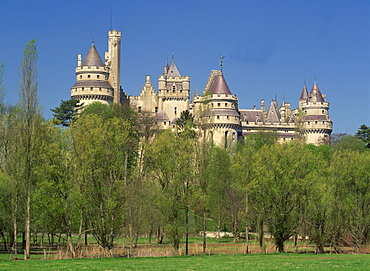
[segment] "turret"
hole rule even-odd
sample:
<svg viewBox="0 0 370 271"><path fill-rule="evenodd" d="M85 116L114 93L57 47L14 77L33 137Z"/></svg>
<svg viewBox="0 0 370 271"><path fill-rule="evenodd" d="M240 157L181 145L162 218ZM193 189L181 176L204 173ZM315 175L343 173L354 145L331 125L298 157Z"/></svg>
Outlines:
<svg viewBox="0 0 370 271"><path fill-rule="evenodd" d="M76 83L72 86L71 91L71 98L74 99L79 100L86 105L91 103L97 101L104 103L109 103L113 102L114 91L107 79L109 75L109 69L103 63L95 47L93 42L85 58L82 63L82 55L80 54L78 55L77 62L78 65L75 70L76 74Z"/></svg>
<svg viewBox="0 0 370 271"><path fill-rule="evenodd" d="M241 135L241 130L240 115L238 109L238 100L237 96L232 94L221 71L213 70L203 91L203 96L198 96L194 98L193 102L195 105L196 110L195 115L199 117L199 124L206 133L206 136L216 144L227 148L236 144L239 136Z"/></svg>
<svg viewBox="0 0 370 271"><path fill-rule="evenodd" d="M332 122L330 118L329 111L329 103L325 99L320 90L315 79L314 84L305 102L300 99L300 105L305 117L304 118L304 130L306 137L306 143L312 143L317 145L324 143L329 143L330 137L332 130Z"/></svg>

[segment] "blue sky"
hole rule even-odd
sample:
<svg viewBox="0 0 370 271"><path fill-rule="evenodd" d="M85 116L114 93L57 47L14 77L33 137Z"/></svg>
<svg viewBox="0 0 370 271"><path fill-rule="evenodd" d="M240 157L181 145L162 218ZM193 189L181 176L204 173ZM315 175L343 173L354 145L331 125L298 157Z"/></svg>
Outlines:
<svg viewBox="0 0 370 271"><path fill-rule="evenodd" d="M61 100L69 99L70 89L75 81L74 69L77 64L77 54L82 53L85 57L93 39L102 59L107 48L107 32L110 28L110 7L112 7L112 28L122 31L121 82L124 91L131 95L138 95L145 81L145 75L149 74L156 89L158 76L162 74L166 60L174 52L175 62L181 74L191 76L191 90L203 90L211 70L219 68L219 56L225 56L223 69L225 78L231 91L239 97L239 108L252 108L255 104L259 109L261 98L269 102L276 96L280 104L283 96L295 109L305 80L310 91L316 76L319 88L330 103L330 112L334 125L334 133L354 133L361 124L370 125L369 93L370 89L370 2L359 0L352 1L336 0L292 0L258 1L218 0L156 1L152 0L106 1L84 0L78 1L0 0L0 59L5 65L4 79L6 94L5 101L14 105L18 100L18 72L24 47L32 39L36 39L38 48L39 85L38 92L45 118L52 118L50 109L59 105Z"/></svg>

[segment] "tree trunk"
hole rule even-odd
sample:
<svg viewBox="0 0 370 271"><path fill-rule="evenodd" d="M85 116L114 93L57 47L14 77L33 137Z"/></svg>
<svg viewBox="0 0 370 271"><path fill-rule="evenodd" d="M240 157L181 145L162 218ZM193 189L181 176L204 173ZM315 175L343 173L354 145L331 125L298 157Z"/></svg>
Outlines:
<svg viewBox="0 0 370 271"><path fill-rule="evenodd" d="M206 223L206 213L207 212L203 211L203 253L206 253L207 242Z"/></svg>
<svg viewBox="0 0 370 271"><path fill-rule="evenodd" d="M17 242L17 218L18 200L18 194L16 190L14 208L13 213L14 211L13 218L13 228L14 232L13 241L14 259L16 260L18 259ZM17 189L17 188L18 187L14 188Z"/></svg>
<svg viewBox="0 0 370 271"><path fill-rule="evenodd" d="M248 207L249 207L248 204L248 195L246 192L246 211L245 209L246 215L245 220L246 218L245 225L245 233L246 237L245 235L246 241L245 250L245 254L248 254L249 252L249 238L248 234L249 236L248 223L248 210L249 212Z"/></svg>
<svg viewBox="0 0 370 271"><path fill-rule="evenodd" d="M186 244L185 255L188 255L189 249L188 250L189 243L189 239L188 241L189 235L189 228L188 221L189 211L187 207L186 206L185 214L185 218L186 222L185 220L186 228L186 241L185 239L186 243L185 241Z"/></svg>

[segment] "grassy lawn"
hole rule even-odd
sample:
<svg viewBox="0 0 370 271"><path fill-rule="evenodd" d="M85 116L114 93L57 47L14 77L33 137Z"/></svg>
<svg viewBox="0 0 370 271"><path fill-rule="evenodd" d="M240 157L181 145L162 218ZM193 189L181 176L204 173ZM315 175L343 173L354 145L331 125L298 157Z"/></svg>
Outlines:
<svg viewBox="0 0 370 271"><path fill-rule="evenodd" d="M334 254L314 255L310 254L255 254L251 255L222 255L200 256L182 256L170 257L148 258L116 258L82 259L48 260L12 261L4 260L0 260L0 270L295 270L299 269L304 270L370 270L370 255L366 255L342 254L338 255Z"/></svg>

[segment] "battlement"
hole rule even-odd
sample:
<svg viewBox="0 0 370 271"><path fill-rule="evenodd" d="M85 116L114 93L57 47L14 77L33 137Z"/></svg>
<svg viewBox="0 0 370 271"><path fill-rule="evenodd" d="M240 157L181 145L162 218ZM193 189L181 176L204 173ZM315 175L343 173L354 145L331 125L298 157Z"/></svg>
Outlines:
<svg viewBox="0 0 370 271"><path fill-rule="evenodd" d="M114 29L115 30L112 30L108 31L108 35L109 37L112 36L117 37L121 37L121 31L118 31Z"/></svg>
<svg viewBox="0 0 370 271"><path fill-rule="evenodd" d="M79 66L75 68L76 73L85 72L96 72L109 73L109 68L105 66L106 67L96 66Z"/></svg>

